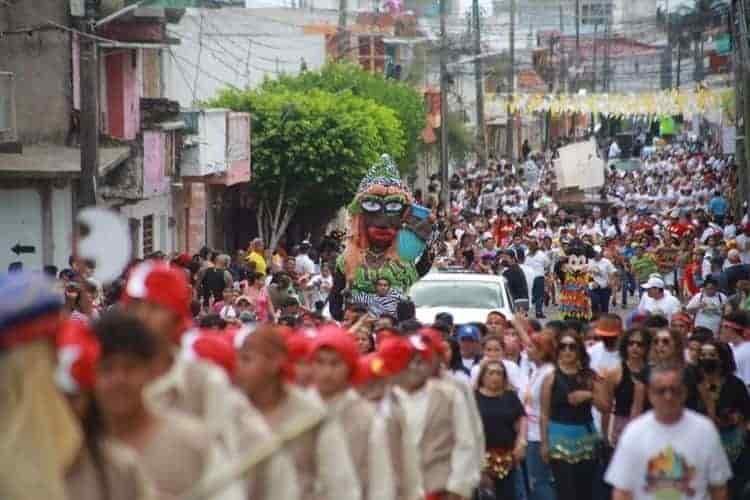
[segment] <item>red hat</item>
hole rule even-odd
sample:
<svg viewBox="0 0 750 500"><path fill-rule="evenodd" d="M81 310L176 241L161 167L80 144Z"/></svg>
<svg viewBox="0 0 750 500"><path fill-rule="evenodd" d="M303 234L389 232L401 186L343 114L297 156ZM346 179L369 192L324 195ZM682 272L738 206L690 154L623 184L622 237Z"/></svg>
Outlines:
<svg viewBox="0 0 750 500"><path fill-rule="evenodd" d="M604 337L617 337L623 333L623 327L622 320L617 316L607 316L599 319L594 327L594 331L597 336Z"/></svg>
<svg viewBox="0 0 750 500"><path fill-rule="evenodd" d="M161 306L171 311L182 319L189 320L191 316L190 309L191 296L189 284L183 270L161 263L153 261L147 261L133 268L129 275L123 300L127 303L133 300L140 300Z"/></svg>
<svg viewBox="0 0 750 500"><path fill-rule="evenodd" d="M67 320L62 326L57 335L56 340L58 363L55 374L55 382L62 391L68 394L77 394L83 391L89 391L93 389L95 382L96 365L100 355L100 348L98 340L87 322L76 320Z"/></svg>
<svg viewBox="0 0 750 500"><path fill-rule="evenodd" d="M684 312L677 312L671 316L670 324L672 325L677 322L682 322L688 326L692 326L693 322L691 316Z"/></svg>
<svg viewBox="0 0 750 500"><path fill-rule="evenodd" d="M228 336L217 330L209 330L205 329L197 332L186 338L184 342L184 353L188 359L199 359L207 361L218 366L223 369L230 378L234 377L237 361L237 356L233 344L233 340Z"/></svg>
<svg viewBox="0 0 750 500"><path fill-rule="evenodd" d="M431 349L434 353L443 358L448 354L448 346L443 338L441 332L433 328L426 327L419 330L418 333L425 345Z"/></svg>
<svg viewBox="0 0 750 500"><path fill-rule="evenodd" d="M408 338L397 336L390 336L382 340L376 353L370 363L370 369L376 374L380 376L393 376L405 370L415 355L419 352L418 345L420 345L424 351L428 349L421 340L415 342L412 338Z"/></svg>
<svg viewBox="0 0 750 500"><path fill-rule="evenodd" d="M350 381L356 376L359 354L358 345L353 335L341 328L335 325L330 324L324 326L319 330L318 335L314 340L310 352L310 356L315 355L321 348L328 348L335 351L349 367Z"/></svg>
<svg viewBox="0 0 750 500"><path fill-rule="evenodd" d="M192 258L189 254L185 253L181 253L174 258L174 263L182 267L183 267L187 268L191 263L192 262Z"/></svg>
<svg viewBox="0 0 750 500"><path fill-rule="evenodd" d="M304 328L296 331L296 332L289 334L285 337L290 360L293 363L297 363L309 359L312 352L314 342L317 337L317 331L308 328Z"/></svg>
<svg viewBox="0 0 750 500"><path fill-rule="evenodd" d="M357 371L353 381L354 385L362 385L385 376L385 374L382 369L382 362L376 353L370 353L360 357L358 361Z"/></svg>

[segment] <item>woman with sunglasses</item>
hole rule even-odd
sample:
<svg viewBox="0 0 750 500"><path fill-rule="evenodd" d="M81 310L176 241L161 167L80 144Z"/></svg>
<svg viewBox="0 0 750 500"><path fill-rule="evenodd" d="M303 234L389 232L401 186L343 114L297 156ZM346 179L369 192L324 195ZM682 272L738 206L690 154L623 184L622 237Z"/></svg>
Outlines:
<svg viewBox="0 0 750 500"><path fill-rule="evenodd" d="M688 395L684 406L692 410L697 410L699 396L697 386L699 377L698 372L695 366L687 364L686 359L688 354L684 345L684 340L681 332L675 329L662 328L656 330L652 340L652 345L650 353L650 357L651 365L669 364L673 364L684 368L684 381Z"/></svg>
<svg viewBox="0 0 750 500"><path fill-rule="evenodd" d="M651 343L651 336L649 331L645 329L630 329L623 334L619 346L619 352L621 361L618 367L604 373L603 377L607 393L608 400L613 402L612 414L614 419L608 442L614 447L628 422L642 413L646 405L645 389L648 373L648 354ZM605 430L609 426L604 422L602 426Z"/></svg>
<svg viewBox="0 0 750 500"><path fill-rule="evenodd" d="M556 353L556 365L554 371L545 377L542 388L540 429L541 433L541 451L543 459L551 465L558 500L591 500L593 495L596 449L599 439L592 418L592 404L602 413L608 413L609 407L603 385L589 365L589 360L582 337L570 330L566 330L560 337Z"/></svg>
<svg viewBox="0 0 750 500"><path fill-rule="evenodd" d="M514 470L524 458L526 450L526 421L524 409L516 393L511 387L504 364L501 360L486 360L480 366L476 387L476 399L484 430L486 446L485 455L485 465L482 475L482 480L486 487L494 491L496 498L504 500L515 500L517 496L515 487L516 483Z"/></svg>
<svg viewBox="0 0 750 500"><path fill-rule="evenodd" d="M697 410L710 418L716 425L732 468L733 478L729 483L730 498L738 498L750 472L750 457L746 443L747 431L745 426L750 419L750 397L744 383L733 374L736 368L730 347L726 343L716 340L705 342L701 347L698 363L699 371L699 381L697 387L699 396Z"/></svg>

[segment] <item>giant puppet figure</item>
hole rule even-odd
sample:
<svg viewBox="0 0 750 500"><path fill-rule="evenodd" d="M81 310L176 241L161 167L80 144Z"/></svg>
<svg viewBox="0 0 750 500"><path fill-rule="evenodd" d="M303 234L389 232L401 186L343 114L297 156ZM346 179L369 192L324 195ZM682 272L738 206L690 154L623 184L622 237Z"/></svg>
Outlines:
<svg viewBox="0 0 750 500"><path fill-rule="evenodd" d="M349 224L345 249L337 260L332 291L329 297L331 315L338 320L342 319L346 303L360 305L372 311L380 298L376 296L376 282L383 277L390 283L389 297L396 301L404 298L412 284L429 271L432 261L427 243L433 231L428 209L413 204L412 194L407 186L401 181L397 167L388 155L383 155L361 181L356 194L348 208Z"/></svg>

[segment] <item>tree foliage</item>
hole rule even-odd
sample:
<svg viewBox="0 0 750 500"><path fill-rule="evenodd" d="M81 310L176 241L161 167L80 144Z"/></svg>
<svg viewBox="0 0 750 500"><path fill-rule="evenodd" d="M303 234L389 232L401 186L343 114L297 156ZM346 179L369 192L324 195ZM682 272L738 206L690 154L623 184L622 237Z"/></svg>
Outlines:
<svg viewBox="0 0 750 500"><path fill-rule="evenodd" d="M253 180L251 187L260 203L257 212L260 234L271 247L275 246L296 211L308 208L341 207L351 199L361 178L385 150L403 156L405 141L400 123L393 110L346 92L335 94L319 90L302 93L280 86L264 86L257 90L226 89L208 105L250 112L252 116L252 144Z"/></svg>
<svg viewBox="0 0 750 500"><path fill-rule="evenodd" d="M403 130L406 147L400 152L385 150L380 152L390 154L404 173L414 169L424 127L426 114L422 94L410 85L396 80L388 79L381 75L368 72L356 65L344 63L331 63L316 71L307 71L294 76L283 75L276 79L265 81L261 89L268 91L278 91L282 89L298 92L306 92L320 90L339 95L348 93L371 100L394 111L400 122Z"/></svg>

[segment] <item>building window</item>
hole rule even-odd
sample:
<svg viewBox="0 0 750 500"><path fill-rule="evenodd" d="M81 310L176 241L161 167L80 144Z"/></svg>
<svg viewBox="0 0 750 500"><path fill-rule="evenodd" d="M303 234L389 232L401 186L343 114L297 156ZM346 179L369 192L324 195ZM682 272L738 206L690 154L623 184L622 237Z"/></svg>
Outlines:
<svg viewBox="0 0 750 500"><path fill-rule="evenodd" d="M16 139L15 115L15 81L13 73L5 72L0 71L0 143L8 141L9 142Z"/></svg>
<svg viewBox="0 0 750 500"><path fill-rule="evenodd" d="M143 216L142 237L142 253L144 258L150 256L154 251L154 219L153 215Z"/></svg>
<svg viewBox="0 0 750 500"><path fill-rule="evenodd" d="M580 6L581 25L604 25L612 19L612 5L611 0L592 0Z"/></svg>
<svg viewBox="0 0 750 500"><path fill-rule="evenodd" d="M385 69L385 46L382 35L360 35L358 38L358 50L359 62L362 68L371 72L383 73Z"/></svg>

